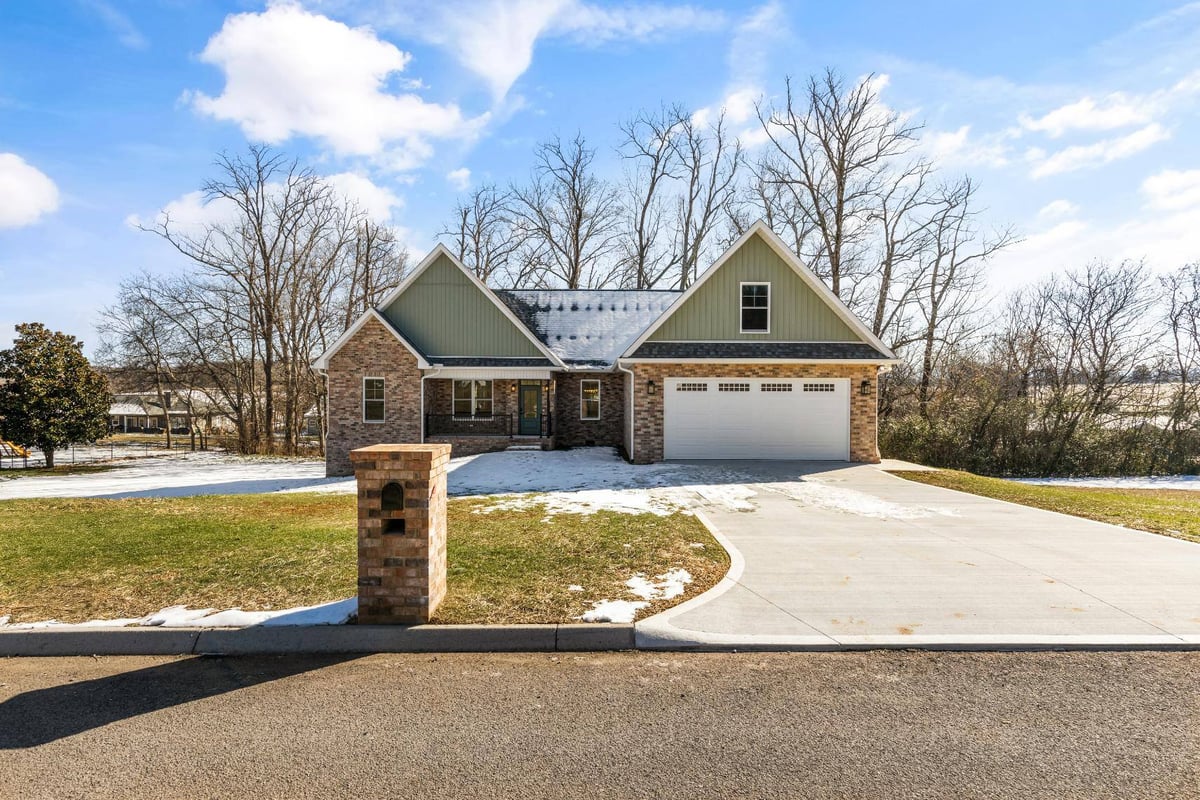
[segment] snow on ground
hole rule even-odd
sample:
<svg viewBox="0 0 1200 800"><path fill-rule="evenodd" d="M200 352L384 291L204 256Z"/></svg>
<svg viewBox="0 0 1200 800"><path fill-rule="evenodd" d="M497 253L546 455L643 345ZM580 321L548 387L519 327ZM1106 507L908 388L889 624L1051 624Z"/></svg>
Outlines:
<svg viewBox="0 0 1200 800"><path fill-rule="evenodd" d="M624 599L595 601L592 609L577 618L585 622L600 623L632 623L639 610L647 607L653 600L674 598L683 594L685 588L693 579L688 570L676 568L657 576L652 582L643 573L637 573L626 582L629 593L642 599L635 601Z"/></svg>
<svg viewBox="0 0 1200 800"><path fill-rule="evenodd" d="M304 491L329 490L355 492L353 478L326 478L322 461L268 457L246 457L228 453L207 451L135 459L112 463L113 469L102 472L70 475L26 476L8 479L0 472L0 499L52 497L178 497L211 494L252 494L295 490Z"/></svg>
<svg viewBox="0 0 1200 800"><path fill-rule="evenodd" d="M103 620L94 620L73 625L77 627L112 627L145 626L170 628L181 627L215 628L261 626L266 627L308 625L335 625L344 624L357 613L357 597L323 604L271 611L247 612L237 608L221 611L214 609L189 609L185 606L171 606L144 617ZM66 624L56 620L9 624L8 617L0 617L0 629L17 630L52 628Z"/></svg>
<svg viewBox="0 0 1200 800"><path fill-rule="evenodd" d="M830 485L818 479L809 479L798 481L773 483L765 487L783 494L805 505L825 510L852 514L879 519L910 519L925 518L937 515L958 516L953 510L932 507L900 505L861 491Z"/></svg>
<svg viewBox="0 0 1200 800"><path fill-rule="evenodd" d="M1167 476L1149 476L1137 477L1131 476L1099 478L1037 478L1015 479L1019 482L1029 484L1071 486L1086 488L1147 489L1161 489L1200 491L1200 476L1186 475L1171 475Z"/></svg>

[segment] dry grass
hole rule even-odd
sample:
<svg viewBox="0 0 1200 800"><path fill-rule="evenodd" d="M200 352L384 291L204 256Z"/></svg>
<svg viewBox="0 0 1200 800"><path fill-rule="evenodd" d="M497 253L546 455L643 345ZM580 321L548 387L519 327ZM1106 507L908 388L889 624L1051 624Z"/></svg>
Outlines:
<svg viewBox="0 0 1200 800"><path fill-rule="evenodd" d="M14 622L55 618L64 621L141 616L169 605L262 610L312 604L344 598L356 593L355 498L346 495L292 494L153 499L48 499L0 501L0 615L11 615ZM448 554L450 595L438 614L439 623L568 621L590 607L590 600L622 597L623 583L636 571L655 576L673 567L686 568L697 578L681 601L716 583L728 568L726 554L694 517L601 513L593 516L559 515L544 523L542 509L480 513L480 501L450 501ZM571 583L585 586L585 593L567 592Z"/></svg>
<svg viewBox="0 0 1200 800"><path fill-rule="evenodd" d="M1034 485L981 476L956 470L896 471L890 474L914 481L1072 515L1200 543L1200 492L1180 490L1122 489Z"/></svg>

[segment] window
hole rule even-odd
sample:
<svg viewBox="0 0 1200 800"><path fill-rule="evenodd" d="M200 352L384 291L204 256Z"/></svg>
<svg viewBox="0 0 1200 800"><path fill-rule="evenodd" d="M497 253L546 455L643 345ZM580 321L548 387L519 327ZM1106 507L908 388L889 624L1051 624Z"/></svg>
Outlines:
<svg viewBox="0 0 1200 800"><path fill-rule="evenodd" d="M454 380L453 385L453 416L458 417L491 417L493 413L493 385L491 380Z"/></svg>
<svg viewBox="0 0 1200 800"><path fill-rule="evenodd" d="M385 422L385 382L383 378L376 378L368 377L363 379L363 422Z"/></svg>
<svg viewBox="0 0 1200 800"><path fill-rule="evenodd" d="M750 383L718 383L718 392L750 392Z"/></svg>
<svg viewBox="0 0 1200 800"><path fill-rule="evenodd" d="M803 391L808 392L834 392L836 388L835 384L831 383L805 383L803 387Z"/></svg>
<svg viewBox="0 0 1200 800"><path fill-rule="evenodd" d="M676 388L677 391L682 392L706 392L709 386L705 383L692 383L680 383Z"/></svg>
<svg viewBox="0 0 1200 800"><path fill-rule="evenodd" d="M600 381L592 379L581 380L581 394L580 419L585 420L600 420Z"/></svg>
<svg viewBox="0 0 1200 800"><path fill-rule="evenodd" d="M793 385L790 383L763 383L760 387L760 392L789 392L793 391Z"/></svg>
<svg viewBox="0 0 1200 800"><path fill-rule="evenodd" d="M770 311L769 305L770 283L741 283L740 287L741 295L741 322L740 333L769 333Z"/></svg>

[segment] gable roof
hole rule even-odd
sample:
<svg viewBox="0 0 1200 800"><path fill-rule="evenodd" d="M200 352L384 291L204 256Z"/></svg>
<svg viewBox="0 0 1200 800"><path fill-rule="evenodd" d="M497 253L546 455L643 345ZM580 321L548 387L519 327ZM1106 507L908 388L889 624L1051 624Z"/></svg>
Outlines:
<svg viewBox="0 0 1200 800"><path fill-rule="evenodd" d="M859 320L855 314L813 273L799 259L775 233L763 221L759 219L708 268L697 279L687 290L678 295L669 309L647 327L620 355L625 358L644 357L642 347L655 331L687 302L692 295L721 269L740 248L754 236L761 236L779 258L797 274L800 278L860 339L878 352L878 356L867 356L872 359L896 360L895 354ZM750 359L756 356L743 356Z"/></svg>
<svg viewBox="0 0 1200 800"><path fill-rule="evenodd" d="M497 290L496 294L537 337L566 364L577 366L611 366L641 331L660 317L672 304L681 292L658 290Z"/></svg>
<svg viewBox="0 0 1200 800"><path fill-rule="evenodd" d="M402 282L377 305L377 309L386 309L393 305L403 294L419 280L422 275L442 257L446 258L514 327L525 338L554 366L565 366L551 350L546 347L497 295L492 289L488 287L443 244L439 243L433 249Z"/></svg>
<svg viewBox="0 0 1200 800"><path fill-rule="evenodd" d="M314 368L323 370L328 368L329 359L339 350L370 320L375 320L379 322L416 358L419 369L429 369L430 365L422 353L411 344L390 321L375 308L370 308L311 364Z"/></svg>

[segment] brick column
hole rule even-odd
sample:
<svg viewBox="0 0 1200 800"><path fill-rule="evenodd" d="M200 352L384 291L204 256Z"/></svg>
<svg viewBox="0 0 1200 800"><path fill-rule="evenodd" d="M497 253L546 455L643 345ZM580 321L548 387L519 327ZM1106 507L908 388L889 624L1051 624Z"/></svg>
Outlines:
<svg viewBox="0 0 1200 800"><path fill-rule="evenodd" d="M446 469L452 447L448 444L383 444L354 450L349 454L355 470L358 489L358 618L359 624L426 624L446 594Z"/></svg>

